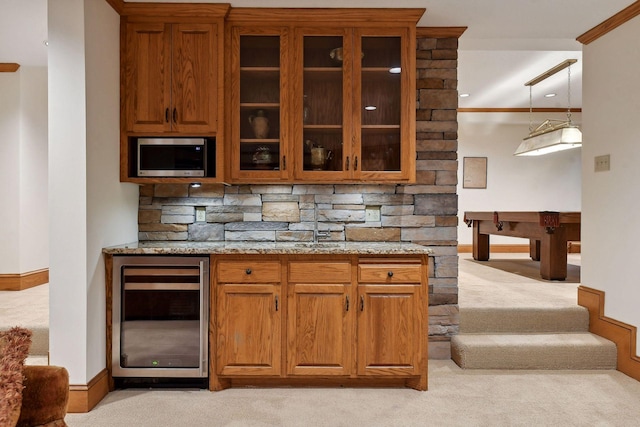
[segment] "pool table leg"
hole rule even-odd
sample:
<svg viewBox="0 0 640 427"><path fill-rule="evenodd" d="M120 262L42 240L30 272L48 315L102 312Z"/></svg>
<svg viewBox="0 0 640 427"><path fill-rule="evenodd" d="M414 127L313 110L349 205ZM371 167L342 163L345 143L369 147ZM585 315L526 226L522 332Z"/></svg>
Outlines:
<svg viewBox="0 0 640 427"><path fill-rule="evenodd" d="M489 260L489 234L480 234L480 226L479 221L473 221L473 256L474 260L485 261Z"/></svg>
<svg viewBox="0 0 640 427"><path fill-rule="evenodd" d="M565 280L567 275L567 243L566 230L562 227L557 227L552 234L544 233L541 240L540 255L540 272L543 279L550 280Z"/></svg>
<svg viewBox="0 0 640 427"><path fill-rule="evenodd" d="M532 260L536 261L540 261L540 241L535 239L530 239L530 256Z"/></svg>

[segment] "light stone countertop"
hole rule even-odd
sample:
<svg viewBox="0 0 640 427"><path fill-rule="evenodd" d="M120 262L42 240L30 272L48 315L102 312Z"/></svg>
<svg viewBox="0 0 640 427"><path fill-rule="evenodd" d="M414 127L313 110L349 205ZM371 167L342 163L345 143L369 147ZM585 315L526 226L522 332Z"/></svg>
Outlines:
<svg viewBox="0 0 640 427"><path fill-rule="evenodd" d="M346 254L369 255L393 255L432 254L432 248L412 243L388 242L337 242L327 241L315 243L311 242L182 242L158 241L156 242L136 242L104 248L102 253L114 255L135 255L139 254L152 255L185 255L208 254L271 254L275 255L288 254L296 255L315 254Z"/></svg>

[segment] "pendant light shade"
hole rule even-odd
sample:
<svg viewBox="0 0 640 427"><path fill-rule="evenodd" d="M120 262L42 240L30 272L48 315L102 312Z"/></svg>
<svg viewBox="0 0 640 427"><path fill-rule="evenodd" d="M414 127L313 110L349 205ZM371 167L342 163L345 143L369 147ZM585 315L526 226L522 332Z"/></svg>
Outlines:
<svg viewBox="0 0 640 427"><path fill-rule="evenodd" d="M517 156L536 156L574 148L578 148L582 146L582 134L579 128L572 123L571 119L570 96L571 92L570 81L570 65L578 61L575 59L570 59L561 63L525 84L530 90L530 133L523 140L514 153ZM532 86L560 71L568 67L568 98L567 119L563 121L548 119L534 129L531 123L532 105Z"/></svg>
<svg viewBox="0 0 640 427"><path fill-rule="evenodd" d="M523 140L513 155L520 156L536 156L569 149L582 147L582 134L579 128L567 121L552 125L551 120L547 120L535 131Z"/></svg>

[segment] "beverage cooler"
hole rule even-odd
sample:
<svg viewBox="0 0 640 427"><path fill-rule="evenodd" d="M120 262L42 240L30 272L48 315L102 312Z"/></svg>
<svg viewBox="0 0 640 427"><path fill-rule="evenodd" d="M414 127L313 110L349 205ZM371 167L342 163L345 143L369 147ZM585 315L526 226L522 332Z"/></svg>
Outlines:
<svg viewBox="0 0 640 427"><path fill-rule="evenodd" d="M208 342L209 258L200 256L113 256L113 312L112 375L117 384L128 383L117 379L130 379L129 383L134 383L133 379L154 379L159 383L163 379L175 379L174 384L181 379L206 379L208 375ZM201 380L203 386L207 381Z"/></svg>

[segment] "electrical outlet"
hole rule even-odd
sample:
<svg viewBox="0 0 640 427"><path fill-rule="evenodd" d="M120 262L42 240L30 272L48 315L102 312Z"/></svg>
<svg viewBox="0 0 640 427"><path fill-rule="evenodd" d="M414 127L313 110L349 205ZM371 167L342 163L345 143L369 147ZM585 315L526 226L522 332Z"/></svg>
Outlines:
<svg viewBox="0 0 640 427"><path fill-rule="evenodd" d="M594 159L594 171L596 172L609 171L610 169L610 155L606 155L596 156Z"/></svg>
<svg viewBox="0 0 640 427"><path fill-rule="evenodd" d="M381 220L380 206L366 206L365 209L365 221L368 222L380 222Z"/></svg>
<svg viewBox="0 0 640 427"><path fill-rule="evenodd" d="M195 217L196 222L205 222L206 220L206 210L204 206L198 206L200 207L195 207L195 209L196 219Z"/></svg>

